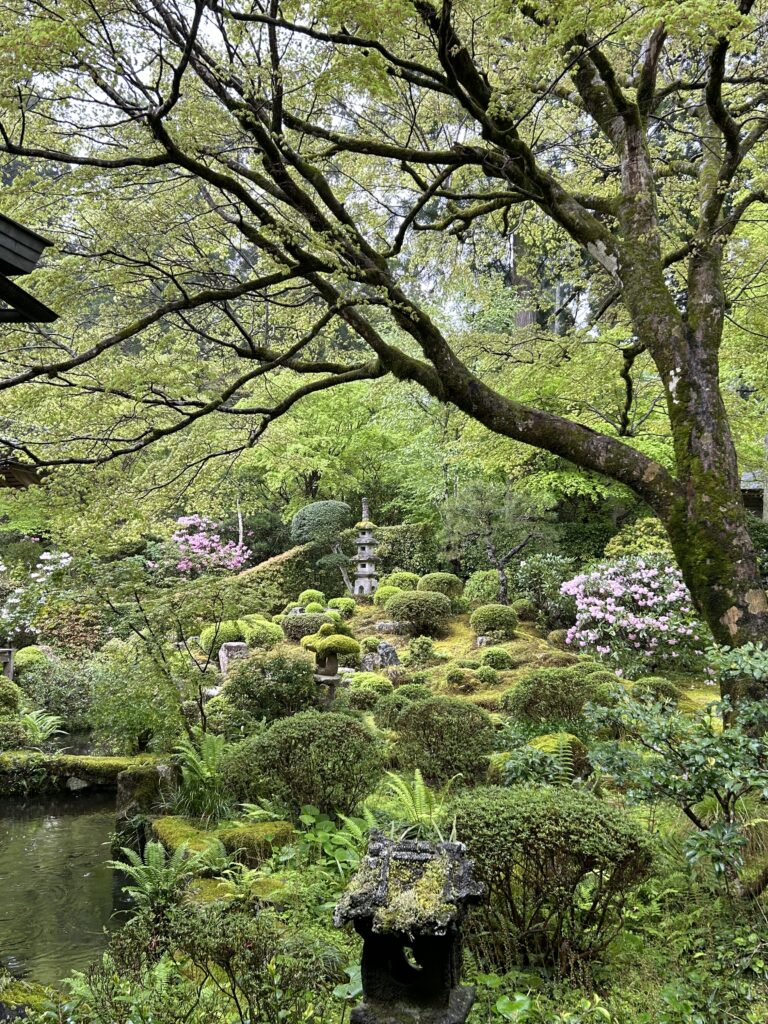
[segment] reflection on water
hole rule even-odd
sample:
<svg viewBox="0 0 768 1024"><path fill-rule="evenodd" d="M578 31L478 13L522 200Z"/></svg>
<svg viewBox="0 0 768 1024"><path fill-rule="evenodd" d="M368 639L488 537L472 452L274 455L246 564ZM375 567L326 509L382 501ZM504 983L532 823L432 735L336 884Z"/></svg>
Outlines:
<svg viewBox="0 0 768 1024"><path fill-rule="evenodd" d="M73 970L83 970L106 946L105 929L117 926L112 914L126 906L120 887L121 877L105 864L110 857L110 836L115 826L114 794L63 796L23 802L0 800L0 963L16 974L44 984L56 984Z"/></svg>

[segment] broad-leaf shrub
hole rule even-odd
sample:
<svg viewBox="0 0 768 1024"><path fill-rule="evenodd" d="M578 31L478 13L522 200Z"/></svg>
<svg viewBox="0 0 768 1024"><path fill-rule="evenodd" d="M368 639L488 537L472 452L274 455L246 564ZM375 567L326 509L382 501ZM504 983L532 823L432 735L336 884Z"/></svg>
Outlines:
<svg viewBox="0 0 768 1024"><path fill-rule="evenodd" d="M768 763L765 740L768 729L765 702L741 702L735 710L727 700L692 713L683 713L671 704L637 702L627 695L618 698L611 707L590 706L586 711L593 728L622 736L622 741L604 742L591 751L591 761L625 790L630 801L653 802L663 798L677 805L697 830L686 842L686 854L692 863L705 863L741 894L759 895L768 884L768 863L751 883L742 883L739 876L744 864L744 849L749 825L740 810L751 795L768 800Z"/></svg>
<svg viewBox="0 0 768 1024"><path fill-rule="evenodd" d="M223 527L209 518L198 514L180 517L177 521L177 528L171 538L177 549L177 560L176 567L180 572L191 573L220 569L234 571L242 569L251 558L252 552L246 545L234 540L225 540L221 535Z"/></svg>
<svg viewBox="0 0 768 1024"><path fill-rule="evenodd" d="M679 570L657 556L620 559L616 564L602 563L590 572L581 574L563 584L562 591L576 601L576 622L569 631L568 640L571 645L616 665L631 678L670 666L678 670L695 665L697 656L702 654L702 626L696 619L690 595Z"/></svg>
<svg viewBox="0 0 768 1024"><path fill-rule="evenodd" d="M393 620L406 623L412 633L432 636L442 632L451 613L451 604L449 598L442 593L426 591L405 591L392 597L387 604L387 611Z"/></svg>
<svg viewBox="0 0 768 1024"><path fill-rule="evenodd" d="M514 638L518 623L518 616L512 607L499 604L482 605L474 611L470 618L470 626L477 636L486 636L498 640L506 640Z"/></svg>
<svg viewBox="0 0 768 1024"><path fill-rule="evenodd" d="M221 768L223 777L234 798L240 801L254 802L262 797L284 803L296 812L304 805L312 805L327 813L349 813L373 790L383 771L383 756L374 736L360 721L347 715L329 712L306 711L274 723L264 735L246 740L229 749L224 755Z"/></svg>
<svg viewBox="0 0 768 1024"><path fill-rule="evenodd" d="M236 661L231 667L223 693L234 709L256 720L264 719L271 721L289 716L312 707L317 701L317 687L313 678L313 659L301 650L293 647L278 648L266 654L258 653Z"/></svg>
<svg viewBox="0 0 768 1024"><path fill-rule="evenodd" d="M21 678L25 705L45 711L61 718L65 728L70 732L82 730L88 727L92 701L92 681L90 667L74 659L53 657L46 658L41 662L36 659L25 668Z"/></svg>
<svg viewBox="0 0 768 1024"><path fill-rule="evenodd" d="M510 592L520 598L529 598L537 609L542 626L549 630L565 626L570 626L574 619L575 609L573 598L561 591L562 584L571 578L576 567L573 560L562 556L551 554L535 554L510 567L508 572Z"/></svg>
<svg viewBox="0 0 768 1024"><path fill-rule="evenodd" d="M0 753L6 751L22 749L28 745L28 737L22 721L18 718L6 718L0 717Z"/></svg>
<svg viewBox="0 0 768 1024"><path fill-rule="evenodd" d="M636 825L620 811L583 790L537 786L518 786L510 788L483 787L458 798L453 805L458 836L467 846L477 877L486 885L487 903L481 911L491 932L496 935L501 955L521 965L542 966L568 975L583 961L596 958L621 929L623 907L636 885L648 876L652 862L650 841Z"/></svg>
<svg viewBox="0 0 768 1024"><path fill-rule="evenodd" d="M441 784L460 774L466 784L479 779L487 765L487 759L493 747L494 729L491 719L487 712L462 700L438 697L410 704L397 718L396 727L398 735L393 747L399 768L412 771L418 768L428 780Z"/></svg>
<svg viewBox="0 0 768 1024"><path fill-rule="evenodd" d="M664 677L656 676L644 676L637 680L632 687L631 691L632 697L647 700L652 700L677 704L680 699L682 691L677 685Z"/></svg>

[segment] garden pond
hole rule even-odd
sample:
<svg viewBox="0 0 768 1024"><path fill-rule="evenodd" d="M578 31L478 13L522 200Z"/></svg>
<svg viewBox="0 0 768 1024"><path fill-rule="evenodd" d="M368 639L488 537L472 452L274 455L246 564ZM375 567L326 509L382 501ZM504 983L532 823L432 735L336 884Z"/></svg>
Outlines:
<svg viewBox="0 0 768 1024"><path fill-rule="evenodd" d="M100 793L31 798L27 800L0 800L0 966L14 975L47 985L57 985L73 970L84 970L107 946L107 932L117 926L128 903L122 889L123 878L107 864L111 856L110 843L115 826L115 793Z"/></svg>

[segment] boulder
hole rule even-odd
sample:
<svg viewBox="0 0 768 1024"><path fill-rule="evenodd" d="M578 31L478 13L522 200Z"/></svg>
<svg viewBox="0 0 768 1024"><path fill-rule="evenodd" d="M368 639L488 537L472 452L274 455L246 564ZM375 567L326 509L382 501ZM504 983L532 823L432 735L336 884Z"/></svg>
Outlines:
<svg viewBox="0 0 768 1024"><path fill-rule="evenodd" d="M221 645L219 652L219 666L222 675L226 675L230 664L230 662L247 657L249 653L249 649L247 644L243 642L228 642Z"/></svg>

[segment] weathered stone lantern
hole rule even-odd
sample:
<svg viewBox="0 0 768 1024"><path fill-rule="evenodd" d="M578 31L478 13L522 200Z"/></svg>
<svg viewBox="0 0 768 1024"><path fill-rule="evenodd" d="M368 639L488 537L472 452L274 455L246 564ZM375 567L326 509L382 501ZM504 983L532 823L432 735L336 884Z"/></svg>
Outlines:
<svg viewBox="0 0 768 1024"><path fill-rule="evenodd" d="M481 899L483 886L472 879L473 864L461 843L412 840L393 842L378 832L372 832L367 856L335 910L334 922L338 928L351 922L363 939L362 968L363 1001L351 1013L351 1024L463 1024L474 1002L474 988L460 986L462 951L461 924L469 905Z"/></svg>
<svg viewBox="0 0 768 1024"><path fill-rule="evenodd" d="M362 519L356 526L358 532L356 539L357 553L355 558L356 566L353 589L355 597L369 597L373 595L378 587L376 564L378 557L376 553L378 545L374 535L375 524L371 522L368 501L364 498L362 502Z"/></svg>

